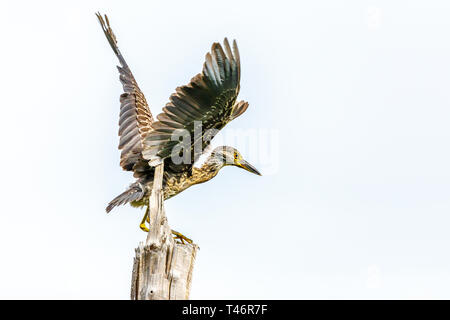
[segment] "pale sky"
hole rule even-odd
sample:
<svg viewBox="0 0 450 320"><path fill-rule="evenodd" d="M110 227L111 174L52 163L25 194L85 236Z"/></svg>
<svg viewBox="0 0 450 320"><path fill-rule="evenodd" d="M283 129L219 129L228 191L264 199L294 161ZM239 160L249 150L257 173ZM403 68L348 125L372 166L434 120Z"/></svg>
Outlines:
<svg viewBox="0 0 450 320"><path fill-rule="evenodd" d="M200 247L195 267L191 295L192 299L333 299L450 298L450 232L450 147L450 1L227 1L206 1L90 1L85 3L53 1L1 1L0 8L2 115L1 135L0 298L49 299L129 299L133 250L147 235L138 228L143 211L127 206L105 213L107 203L134 181L130 173L120 170L117 129L121 88L114 57L93 12L108 13L122 52L156 116L177 87L201 71L205 55L212 43L227 37L238 41L242 66L240 98L251 103L245 114L227 126L222 135L229 138L237 133L242 139L227 139L264 174L260 177L229 166L210 182L193 187L165 203L170 225L193 239Z"/></svg>

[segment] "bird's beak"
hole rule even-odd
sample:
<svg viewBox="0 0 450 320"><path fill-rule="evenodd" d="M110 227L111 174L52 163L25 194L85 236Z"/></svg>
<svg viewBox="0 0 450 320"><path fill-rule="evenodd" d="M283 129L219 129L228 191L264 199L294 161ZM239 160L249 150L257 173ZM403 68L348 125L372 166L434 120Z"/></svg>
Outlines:
<svg viewBox="0 0 450 320"><path fill-rule="evenodd" d="M261 173L253 166L245 160L241 160L238 165L240 167L250 172L258 175L261 176Z"/></svg>

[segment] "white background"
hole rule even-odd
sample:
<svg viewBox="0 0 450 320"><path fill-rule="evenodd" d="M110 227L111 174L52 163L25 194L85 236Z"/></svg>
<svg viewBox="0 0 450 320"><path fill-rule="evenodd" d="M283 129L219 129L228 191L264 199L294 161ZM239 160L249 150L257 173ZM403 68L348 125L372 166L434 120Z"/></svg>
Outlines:
<svg viewBox="0 0 450 320"><path fill-rule="evenodd" d="M137 227L144 211L124 206L106 216L104 206L132 182L131 174L120 169L117 127L120 89L114 56L93 13L98 10L109 15L121 49L156 116L173 91L201 70L204 57L213 41L221 41L225 36L238 39L242 64L241 98L251 102L248 111L226 128L230 129L266 129L278 134L277 146L271 154L272 167L264 157L248 157L245 145L235 144L265 176L259 177L229 166L212 181L192 188L165 203L171 226L194 239L201 247L195 267L191 298L197 299L242 298L360 298L450 298L449 218L450 200L450 128L450 3L446 1L206 1L91 1L87 2L1 1L0 8L1 73L0 298L128 299L134 248L146 235Z"/></svg>

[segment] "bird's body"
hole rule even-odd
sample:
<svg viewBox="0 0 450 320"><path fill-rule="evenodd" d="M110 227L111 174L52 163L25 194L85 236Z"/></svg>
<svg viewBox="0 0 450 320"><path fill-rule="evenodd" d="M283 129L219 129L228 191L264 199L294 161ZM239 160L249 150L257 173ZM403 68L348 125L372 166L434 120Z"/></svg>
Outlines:
<svg viewBox="0 0 450 320"><path fill-rule="evenodd" d="M165 201L194 185L206 182L215 177L224 166L233 165L241 167L251 172L260 174L253 166L246 162L235 148L224 146L215 148L200 167L193 166L190 171L185 171L177 173L165 171L163 177L163 183L162 188ZM118 205L129 203L135 207L142 207L148 205L148 201L153 187L153 175L149 175L140 178L134 183L123 193L118 196L111 201L106 210L108 212ZM239 164L234 163L239 161Z"/></svg>
<svg viewBox="0 0 450 320"><path fill-rule="evenodd" d="M205 164L205 165L200 168L193 168L192 173L186 172L176 175L172 175L168 180L163 183L164 199L168 199L174 196L192 186L198 184L208 181L216 176L221 168L212 167Z"/></svg>
<svg viewBox="0 0 450 320"><path fill-rule="evenodd" d="M220 169L227 165L237 166L253 173L260 174L255 168L245 161L237 150L231 147L224 146L216 148L199 168L194 166L216 133L228 123L247 111L248 103L243 101L237 102L240 85L240 60L237 45L234 40L232 50L226 38L223 47L218 43L212 44L211 53L207 54L202 73L195 76L188 85L178 87L175 93L170 96L169 102L155 121L149 109L146 99L118 48L116 38L109 24L108 18L97 15L105 35L120 63L118 68L124 91L120 96L119 145L121 152L120 164L124 170L133 172L136 180L127 190L112 200L106 208L107 213L117 206L128 203L136 207L147 206L147 211L141 224L142 229L146 229L144 222L148 214L149 197L153 186L154 164L164 162L163 190L165 200L169 199L193 185L205 182L216 176ZM174 139L179 137L181 131L182 141Z"/></svg>
<svg viewBox="0 0 450 320"><path fill-rule="evenodd" d="M199 168L193 167L191 172L187 171L176 173L165 173L163 177L163 183L162 187L164 199L165 200L169 199L192 186L198 184L208 181L217 175L222 166L216 164L215 162L209 159ZM153 185L153 176L141 178L130 186L129 189L111 201L107 209L108 212L114 207L123 203L129 202L133 207L142 207L147 206ZM128 198L135 194L140 194L136 200L127 201Z"/></svg>

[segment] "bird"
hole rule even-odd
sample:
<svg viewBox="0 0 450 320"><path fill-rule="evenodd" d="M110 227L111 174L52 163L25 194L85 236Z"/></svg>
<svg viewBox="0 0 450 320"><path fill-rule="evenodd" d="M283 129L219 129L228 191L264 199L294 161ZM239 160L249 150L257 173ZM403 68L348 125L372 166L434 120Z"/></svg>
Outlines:
<svg viewBox="0 0 450 320"><path fill-rule="evenodd" d="M149 232L149 200L153 185L154 165L164 162L164 168L162 189L164 200L169 199L190 187L208 181L216 176L224 166L236 166L258 175L262 175L254 166L247 162L236 148L228 146L211 147L211 140L226 124L243 114L247 109L249 104L245 101L236 101L240 88L240 55L235 39L232 50L226 37L222 45L216 42L212 44L211 51L206 54L202 72L193 77L189 84L177 88L160 114L154 119L144 95L140 89L129 67L118 48L117 39L110 25L108 17L97 12L96 14L106 38L119 61L118 72L124 91L120 96L119 136L120 166L126 171L132 171L135 181L126 190L110 201L106 208L107 213L119 205L129 204L134 207L147 207L139 227L144 231ZM172 229L174 237L182 242L186 241L192 243L190 239ZM184 139L182 142L172 139L181 132Z"/></svg>

